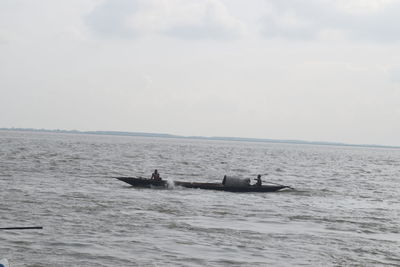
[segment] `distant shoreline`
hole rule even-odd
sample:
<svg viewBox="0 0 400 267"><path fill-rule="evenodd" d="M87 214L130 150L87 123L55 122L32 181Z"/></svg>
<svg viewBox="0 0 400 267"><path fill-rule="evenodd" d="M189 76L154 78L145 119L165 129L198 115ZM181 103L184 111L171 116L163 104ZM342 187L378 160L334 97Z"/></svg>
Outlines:
<svg viewBox="0 0 400 267"><path fill-rule="evenodd" d="M89 131L67 130L53 130L45 129L23 128L0 128L0 131L9 131L30 132L53 133L78 134L106 135L119 136L126 136L149 137L164 138L187 139L201 140L222 141L233 141L244 142L267 143L297 144L308 145L316 145L333 146L356 147L379 148L383 148L400 149L400 146L373 145L375 144L350 144L335 142L308 141L298 140L289 140L271 139L253 138L231 137L215 137L193 136L184 136L160 133L131 132L119 131Z"/></svg>

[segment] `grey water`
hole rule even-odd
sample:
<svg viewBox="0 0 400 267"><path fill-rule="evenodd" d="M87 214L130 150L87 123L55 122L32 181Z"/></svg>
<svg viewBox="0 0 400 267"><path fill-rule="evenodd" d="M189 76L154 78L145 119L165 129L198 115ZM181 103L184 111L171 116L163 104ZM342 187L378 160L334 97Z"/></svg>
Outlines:
<svg viewBox="0 0 400 267"><path fill-rule="evenodd" d="M400 266L400 150L395 149L215 141L46 133L0 131L0 227L21 226L43 226L44 230L0 231L0 258L7 258L12 267L25 266L35 267L48 266L233 266ZM221 181L224 174L254 178L261 173L265 181L293 186L296 190L271 193L236 193L180 188L164 189L137 189L110 177L117 176L149 176L156 167L164 179L205 182Z"/></svg>

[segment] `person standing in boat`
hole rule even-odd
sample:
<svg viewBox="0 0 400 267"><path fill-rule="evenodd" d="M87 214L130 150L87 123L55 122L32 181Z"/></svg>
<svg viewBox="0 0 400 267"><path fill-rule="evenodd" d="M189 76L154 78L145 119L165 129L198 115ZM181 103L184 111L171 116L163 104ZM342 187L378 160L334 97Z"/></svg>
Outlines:
<svg viewBox="0 0 400 267"><path fill-rule="evenodd" d="M261 175L258 175L256 181L257 179L256 186L260 186L261 188L262 184Z"/></svg>
<svg viewBox="0 0 400 267"><path fill-rule="evenodd" d="M153 179L157 181L161 181L162 179L159 174L157 169L156 168L152 174L151 179Z"/></svg>

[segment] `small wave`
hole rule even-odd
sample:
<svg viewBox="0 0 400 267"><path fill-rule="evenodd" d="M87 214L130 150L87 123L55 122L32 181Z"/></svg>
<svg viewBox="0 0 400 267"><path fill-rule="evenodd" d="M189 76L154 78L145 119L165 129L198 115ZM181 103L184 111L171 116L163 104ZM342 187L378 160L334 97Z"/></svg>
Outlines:
<svg viewBox="0 0 400 267"><path fill-rule="evenodd" d="M237 169L232 169L232 172L244 173L248 173L250 171L248 169L236 168Z"/></svg>

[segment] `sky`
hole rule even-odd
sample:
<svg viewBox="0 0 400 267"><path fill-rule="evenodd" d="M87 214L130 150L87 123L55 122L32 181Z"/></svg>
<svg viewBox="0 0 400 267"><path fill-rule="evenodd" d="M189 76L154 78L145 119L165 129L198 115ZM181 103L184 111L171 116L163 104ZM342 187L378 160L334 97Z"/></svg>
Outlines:
<svg viewBox="0 0 400 267"><path fill-rule="evenodd" d="M342 142L360 144L400 145L400 0L134 0L0 0L0 127L35 128L75 130L107 130L164 133L183 135L244 137Z"/></svg>

